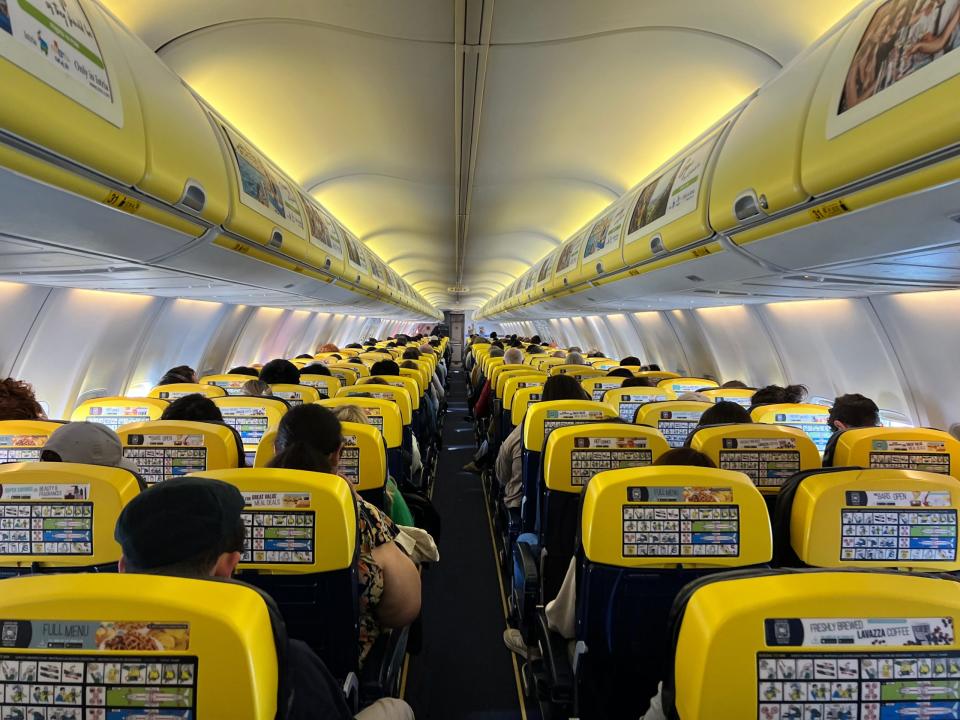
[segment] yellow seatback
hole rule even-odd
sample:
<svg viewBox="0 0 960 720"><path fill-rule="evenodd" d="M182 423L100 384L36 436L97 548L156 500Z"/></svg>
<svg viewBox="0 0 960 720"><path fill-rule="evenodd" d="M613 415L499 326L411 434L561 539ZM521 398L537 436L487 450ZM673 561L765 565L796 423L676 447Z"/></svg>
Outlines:
<svg viewBox="0 0 960 720"><path fill-rule="evenodd" d="M623 423L607 423L599 422L594 424L560 428L549 434L543 454L544 475L546 487L551 490L570 493L580 493L591 478L601 472L617 469L650 465L669 448L659 431L651 428Z"/></svg>
<svg viewBox="0 0 960 720"><path fill-rule="evenodd" d="M519 389L514 393L511 403L511 421L514 426L520 425L523 421L528 409L531 405L540 401L543 389L543 385L532 385L527 387Z"/></svg>
<svg viewBox="0 0 960 720"><path fill-rule="evenodd" d="M353 385L363 374L357 369L361 367L366 371L366 375L369 376L369 370L364 366L357 364L332 364L327 366L333 377L337 378L340 382L342 387Z"/></svg>
<svg viewBox="0 0 960 720"><path fill-rule="evenodd" d="M581 365L561 364L552 366L549 371L550 376L567 375L579 381L593 378L604 377L607 373L602 370L587 366Z"/></svg>
<svg viewBox="0 0 960 720"><path fill-rule="evenodd" d="M362 353L358 356L364 361L365 364L369 366L382 360L392 360L393 356L388 352L376 352L372 351Z"/></svg>
<svg viewBox="0 0 960 720"><path fill-rule="evenodd" d="M766 425L755 423L746 423L703 427L698 429L691 438L690 447L710 457L719 468L738 471L747 474L762 493L777 494L784 483L795 473L820 468L821 464L820 454L812 440L801 429L783 425Z"/></svg>
<svg viewBox="0 0 960 720"><path fill-rule="evenodd" d="M71 422L94 422L102 424L116 431L125 424L159 419L165 409L169 403L165 400L150 398L105 397L85 401L76 407L71 415Z"/></svg>
<svg viewBox="0 0 960 720"><path fill-rule="evenodd" d="M512 375L505 379L502 397L503 409L509 411L512 407L512 403L515 396L518 391L525 388L536 387L542 387L545 381L547 376L528 368L527 373L522 375Z"/></svg>
<svg viewBox="0 0 960 720"><path fill-rule="evenodd" d="M653 402L661 402L675 399L675 395L668 390L652 387L629 387L627 388L616 388L606 391L603 397L603 401L615 409L620 417L627 422L634 422L637 411L642 405Z"/></svg>
<svg viewBox="0 0 960 720"><path fill-rule="evenodd" d="M545 371L549 373L550 369L555 366L563 365L565 362L564 358L556 358L549 355L535 355L530 357L530 364L537 369Z"/></svg>
<svg viewBox="0 0 960 720"><path fill-rule="evenodd" d="M136 477L125 469L93 465L53 462L29 462L0 465L0 563L4 567L18 566L27 567L32 563L53 567L85 567L119 562L121 551L112 534L120 511L141 491Z"/></svg>
<svg viewBox="0 0 960 720"><path fill-rule="evenodd" d="M641 378L646 378L655 384L656 384L665 379L670 379L682 377L679 374L666 371L644 371L635 365L630 368L634 371L634 376Z"/></svg>
<svg viewBox="0 0 960 720"><path fill-rule="evenodd" d="M416 380L408 377L389 375L380 375L375 376L386 382L389 386L405 390L411 402L412 411L418 410L420 406L420 396L419 387ZM371 380L375 378L363 378L358 381L356 388L371 384Z"/></svg>
<svg viewBox="0 0 960 720"><path fill-rule="evenodd" d="M350 481L358 491L376 490L384 488L387 474L387 462L384 442L378 429L372 425L347 422L342 422L343 445L337 470L340 475Z"/></svg>
<svg viewBox="0 0 960 720"><path fill-rule="evenodd" d="M57 421L43 420L0 420L0 464L39 461L42 449L50 435L63 424Z"/></svg>
<svg viewBox="0 0 960 720"><path fill-rule="evenodd" d="M603 401L605 393L610 390L619 388L626 378L621 377L604 375L593 378L589 378L581 380L581 385L584 389L591 397L594 401Z"/></svg>
<svg viewBox="0 0 960 720"><path fill-rule="evenodd" d="M368 422L380 432L384 439L388 449L399 448L402 444L403 422L399 406L391 399L357 397L345 395L336 398L324 399L318 402L319 405L332 408L347 405L353 405L358 407L366 414Z"/></svg>
<svg viewBox="0 0 960 720"><path fill-rule="evenodd" d="M400 411L403 424L408 426L412 420L412 401L408 392L405 388L388 385L368 385L345 386L338 393L337 398L348 398L360 394L369 394L372 398L391 401L397 404Z"/></svg>
<svg viewBox="0 0 960 720"><path fill-rule="evenodd" d="M553 401L538 402L530 406L523 421L523 445L528 451L542 452L551 432L557 428L594 422L616 416L613 410L605 404L587 400L557 400Z"/></svg>
<svg viewBox="0 0 960 720"><path fill-rule="evenodd" d="M277 426L288 408L285 402L277 398L265 397L228 396L212 399L223 415L225 423L234 428L240 433L244 448L248 452L255 451L264 433L268 428Z"/></svg>
<svg viewBox="0 0 960 720"><path fill-rule="evenodd" d="M301 374L300 379L300 384L311 387L317 390L320 398L334 397L342 386L341 378L331 375L331 376L312 374Z"/></svg>
<svg viewBox="0 0 960 720"><path fill-rule="evenodd" d="M263 435L257 447L254 459L253 467L258 468L263 468L268 466L275 456L275 443L277 435L277 428L274 427L267 430Z"/></svg>
<svg viewBox="0 0 960 720"><path fill-rule="evenodd" d="M657 382L657 386L663 388L667 389L678 395L688 392L696 392L703 388L718 388L719 384L716 381L703 378L691 377L675 377L662 379Z"/></svg>
<svg viewBox="0 0 960 720"><path fill-rule="evenodd" d="M245 569L298 574L326 572L350 567L355 556L357 536L356 502L347 482L338 476L324 473L272 468L246 468L202 473L202 477L220 480L235 486L243 493L246 503L243 518L247 530L240 566ZM289 531L269 528L294 528Z"/></svg>
<svg viewBox="0 0 960 720"><path fill-rule="evenodd" d="M827 471L805 477L798 487L792 504L790 524L791 544L798 557L806 564L821 567L891 567L952 572L960 570L957 554L958 514L960 507L960 481L950 476L910 470L875 469Z"/></svg>
<svg viewBox="0 0 960 720"><path fill-rule="evenodd" d="M756 423L783 424L799 428L808 434L822 453L832 434L832 428L827 424L830 408L821 405L802 403L786 403L760 406L751 411L751 419Z"/></svg>
<svg viewBox="0 0 960 720"><path fill-rule="evenodd" d="M772 533L765 501L747 477L741 473L710 468L679 466L652 466L609 471L594 476L584 491L581 519L582 548L590 562L626 567L660 566L676 563L715 567L734 567L766 563L772 558Z"/></svg>
<svg viewBox="0 0 960 720"><path fill-rule="evenodd" d="M306 403L313 403L319 400L321 396L318 390L314 387L303 384L285 384L280 383L269 385L274 396L287 401L291 407Z"/></svg>
<svg viewBox="0 0 960 720"><path fill-rule="evenodd" d="M491 386L495 397L502 400L505 394L507 385L511 378L521 377L528 377L532 374L540 377L541 381L546 381L546 375L542 375L534 371L528 366L520 366L515 369L503 370L496 375L496 380L491 380ZM499 366L503 368L510 366Z"/></svg>
<svg viewBox="0 0 960 720"><path fill-rule="evenodd" d="M719 579L695 589L686 604L675 646L673 662L677 714L684 720L708 720L752 718L878 718L948 718L955 708L957 683L960 679L959 645L954 629L960 616L960 585L953 580L889 573L812 571Z"/></svg>
<svg viewBox="0 0 960 720"><path fill-rule="evenodd" d="M242 394L242 387L247 381L258 379L250 375L240 374L216 374L204 376L200 378L200 384L214 385L220 387L225 391L227 395L238 395Z"/></svg>
<svg viewBox="0 0 960 720"><path fill-rule="evenodd" d="M640 406L635 419L636 424L643 424L658 428L672 447L682 447L689 433L697 426L701 415L713 404L693 401L666 401L650 403Z"/></svg>
<svg viewBox="0 0 960 720"><path fill-rule="evenodd" d="M710 398L716 403L723 401L733 402L749 409L751 403L751 399L757 390L753 389L730 388L716 388L702 391L702 394Z"/></svg>
<svg viewBox="0 0 960 720"><path fill-rule="evenodd" d="M237 468L239 464L238 450L235 436L230 427L214 423L171 420L159 420L127 425L117 430L123 445L123 455L136 464L142 477L148 485L184 475L216 469Z"/></svg>
<svg viewBox="0 0 960 720"><path fill-rule="evenodd" d="M833 459L833 466L857 466L867 468L916 470L949 475L960 479L960 442L947 432L925 428L896 428L872 427L847 430L838 436Z"/></svg>
<svg viewBox="0 0 960 720"><path fill-rule="evenodd" d="M503 356L495 357L486 356L481 358L480 363L481 371L485 377L490 378L494 368L504 364Z"/></svg>
<svg viewBox="0 0 960 720"><path fill-rule="evenodd" d="M400 374L402 377L409 378L415 381L418 395L421 398L424 394L429 380L425 380L425 376L420 369L404 368L400 367Z"/></svg>
<svg viewBox="0 0 960 720"><path fill-rule="evenodd" d="M0 612L10 630L11 643L0 652L0 662L6 668L19 668L23 682L6 682L7 699L36 708L47 718L230 718L234 720L273 720L277 713L278 673L277 653L269 614L263 596L244 584L152 575L83 573L12 578L4 581L4 591L0 596Z"/></svg>
<svg viewBox="0 0 960 720"><path fill-rule="evenodd" d="M530 366L521 363L517 364L512 364L500 363L491 367L486 375L491 384L491 387L495 392L499 384L499 379L503 373L513 371L530 371Z"/></svg>
<svg viewBox="0 0 960 720"><path fill-rule="evenodd" d="M200 394L209 398L223 396L227 394L225 389L217 385L198 383L175 383L173 384L163 385L152 388L148 393L148 397L172 401L191 394ZM256 379L252 377L247 379Z"/></svg>

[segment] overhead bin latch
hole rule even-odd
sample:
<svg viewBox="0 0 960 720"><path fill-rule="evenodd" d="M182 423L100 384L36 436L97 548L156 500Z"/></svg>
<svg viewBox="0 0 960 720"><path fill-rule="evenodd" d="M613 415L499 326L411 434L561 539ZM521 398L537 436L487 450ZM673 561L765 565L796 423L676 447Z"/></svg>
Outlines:
<svg viewBox="0 0 960 720"><path fill-rule="evenodd" d="M657 234L652 237L650 241L650 249L653 254L658 254L662 253L666 251L661 234Z"/></svg>
<svg viewBox="0 0 960 720"><path fill-rule="evenodd" d="M734 202L734 213L738 221L745 222L763 216L767 216L768 202L766 196L762 194L759 197L752 188L743 192L737 196Z"/></svg>
<svg viewBox="0 0 960 720"><path fill-rule="evenodd" d="M268 243L268 247L275 249L281 249L283 242L283 236L279 229L274 228L271 233L270 239Z"/></svg>
<svg viewBox="0 0 960 720"><path fill-rule="evenodd" d="M183 193L180 200L180 204L196 212L201 212L205 206L206 200L205 191L201 184L194 180L188 179L185 184Z"/></svg>
<svg viewBox="0 0 960 720"><path fill-rule="evenodd" d="M603 274L604 271L604 267L602 262L597 262L596 265L596 273L599 274Z"/></svg>

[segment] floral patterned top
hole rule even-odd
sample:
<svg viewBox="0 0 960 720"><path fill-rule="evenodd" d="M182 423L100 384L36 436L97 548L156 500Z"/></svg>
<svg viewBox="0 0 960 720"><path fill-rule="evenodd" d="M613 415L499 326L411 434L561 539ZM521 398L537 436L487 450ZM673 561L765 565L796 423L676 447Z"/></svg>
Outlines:
<svg viewBox="0 0 960 720"><path fill-rule="evenodd" d="M384 587L383 570L373 559L371 550L394 540L398 533L397 528L389 518L373 505L357 497L358 522L361 546L359 553L358 575L359 589L359 626L360 660L361 667L380 634L381 628L375 614L376 609L382 598Z"/></svg>

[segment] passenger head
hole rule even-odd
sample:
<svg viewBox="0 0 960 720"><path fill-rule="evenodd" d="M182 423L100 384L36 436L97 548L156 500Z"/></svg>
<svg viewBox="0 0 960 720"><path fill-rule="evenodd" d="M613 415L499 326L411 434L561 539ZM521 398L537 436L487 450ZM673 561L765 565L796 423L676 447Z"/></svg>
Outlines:
<svg viewBox="0 0 960 720"><path fill-rule="evenodd" d="M504 357L505 353L502 347L495 346L491 346L489 353L489 357L493 358L500 357Z"/></svg>
<svg viewBox="0 0 960 720"><path fill-rule="evenodd" d="M564 359L564 364L569 365L587 365L586 361L583 355L578 351L572 351L567 353Z"/></svg>
<svg viewBox="0 0 960 720"><path fill-rule="evenodd" d="M199 578L211 577L230 578L240 560L245 532L241 515L245 502L239 490L232 485L218 480L188 477L171 479L154 485L133 498L121 511L113 535L123 550L119 565L120 572Z"/></svg>
<svg viewBox="0 0 960 720"><path fill-rule="evenodd" d="M624 366L640 366L641 362L638 357L631 356L622 358L619 365Z"/></svg>
<svg viewBox="0 0 960 720"><path fill-rule="evenodd" d="M708 396L700 392L688 392L680 393L677 400L684 401L705 402L712 403L712 399Z"/></svg>
<svg viewBox="0 0 960 720"><path fill-rule="evenodd" d="M531 344L527 346L526 350L528 355L541 354L544 352L542 348L539 344L535 343L531 343Z"/></svg>
<svg viewBox="0 0 960 720"><path fill-rule="evenodd" d="M348 363L359 364L364 364L362 359L358 357L352 357L347 360Z"/></svg>
<svg viewBox="0 0 960 720"><path fill-rule="evenodd" d="M661 371L661 369L660 365L655 363L652 363L645 367L649 371Z"/></svg>
<svg viewBox="0 0 960 720"><path fill-rule="evenodd" d="M327 343L320 346L317 350L317 354L324 353L335 353L339 351L339 349L336 344L332 343Z"/></svg>
<svg viewBox="0 0 960 720"><path fill-rule="evenodd" d="M510 347L504 354L504 364L522 364L524 359L523 351L517 347Z"/></svg>
<svg viewBox="0 0 960 720"><path fill-rule="evenodd" d="M331 376L332 374L328 368L322 363L316 362L305 366L300 369L300 375L314 375Z"/></svg>
<svg viewBox="0 0 960 720"><path fill-rule="evenodd" d="M341 426L340 421L330 409L316 404L305 404L293 408L285 414L278 425L275 443L276 454L268 467L293 469L320 472L335 473L338 465L342 442Z"/></svg>
<svg viewBox="0 0 960 720"><path fill-rule="evenodd" d="M395 376L400 374L399 370L399 366L394 360L382 360L375 362L371 368L371 375L386 375Z"/></svg>
<svg viewBox="0 0 960 720"><path fill-rule="evenodd" d="M273 394L271 387L268 383L258 379L252 379L244 383L242 387L242 394L252 396L266 396L271 397Z"/></svg>
<svg viewBox="0 0 960 720"><path fill-rule="evenodd" d="M750 389L744 382L737 380L731 380L723 383L720 387L724 389Z"/></svg>
<svg viewBox="0 0 960 720"><path fill-rule="evenodd" d="M259 377L259 371L254 368L245 366L236 366L238 367L231 368L228 372L228 374L233 374L248 375L254 377Z"/></svg>
<svg viewBox="0 0 960 720"><path fill-rule="evenodd" d="M607 377L615 377L632 378L633 376L632 372L628 369L624 367L619 367L611 370L607 373Z"/></svg>
<svg viewBox="0 0 960 720"><path fill-rule="evenodd" d="M198 382L198 378L194 369L186 365L182 365L169 369L158 382L157 385L162 385L186 383L194 384Z"/></svg>
<svg viewBox="0 0 960 720"><path fill-rule="evenodd" d="M406 347L408 343L407 337L403 336L398 336L396 340L396 347Z"/></svg>
<svg viewBox="0 0 960 720"><path fill-rule="evenodd" d="M212 400L198 393L194 393L176 399L165 408L161 416L161 420L173 420L207 422L223 422L222 412Z"/></svg>
<svg viewBox="0 0 960 720"><path fill-rule="evenodd" d="M123 457L122 443L117 433L103 424L87 422L72 422L61 426L51 434L43 448L40 459L45 462L55 462L78 463L122 468L135 472L139 472L137 465Z"/></svg>
<svg viewBox="0 0 960 720"><path fill-rule="evenodd" d="M726 401L722 401L715 404L701 415L698 425L700 427L733 423L750 423L752 422L749 412L743 407L737 403Z"/></svg>
<svg viewBox="0 0 960 720"><path fill-rule="evenodd" d="M561 350L556 350L551 353L551 357L557 358L564 359L566 358L567 354L565 351Z"/></svg>
<svg viewBox="0 0 960 720"><path fill-rule="evenodd" d="M860 394L846 394L836 397L828 418L828 423L834 430L839 431L862 427L875 427L880 425L879 409L874 401Z"/></svg>
<svg viewBox="0 0 960 720"><path fill-rule="evenodd" d="M756 408L764 405L788 403L797 403L802 402L807 392L807 388L802 385L792 385L784 387L775 385L770 385L757 390L751 399L751 411Z"/></svg>
<svg viewBox="0 0 960 720"><path fill-rule="evenodd" d="M299 354L301 355L297 355L295 359L308 359L312 360L313 356L310 354Z"/></svg>
<svg viewBox="0 0 960 720"><path fill-rule="evenodd" d="M582 350L583 349L578 346L572 346L568 348L568 353L578 353L582 354Z"/></svg>
<svg viewBox="0 0 960 720"><path fill-rule="evenodd" d="M699 451L688 447L681 447L672 449L664 453L651 464L658 466L689 466L711 468L716 468L716 464L712 461L710 457Z"/></svg>
<svg viewBox="0 0 960 720"><path fill-rule="evenodd" d="M333 413L340 422L347 422L363 424L369 424L369 420L362 408L356 405L341 405L330 408Z"/></svg>
<svg viewBox="0 0 960 720"><path fill-rule="evenodd" d="M0 381L0 420L27 420L42 419L46 417L42 407L36 399L32 386L25 382L10 378Z"/></svg>
<svg viewBox="0 0 960 720"><path fill-rule="evenodd" d="M621 385L622 388L639 387L656 387L652 380L646 377L638 377L632 376L625 379Z"/></svg>
<svg viewBox="0 0 960 720"><path fill-rule="evenodd" d="M545 382L541 396L541 401L562 400L590 400L591 397L577 380L572 377L564 375L556 375L548 378Z"/></svg>
<svg viewBox="0 0 960 720"><path fill-rule="evenodd" d="M265 364L261 370L259 376L262 381L269 384L299 384L300 372L296 365L289 361L284 359L274 359Z"/></svg>
<svg viewBox="0 0 960 720"><path fill-rule="evenodd" d="M535 335L530 338L530 340L531 344L539 346L542 342L541 338L539 335Z"/></svg>
<svg viewBox="0 0 960 720"><path fill-rule="evenodd" d="M410 369L419 371L419 367L415 361L411 360L404 360L400 365L400 369Z"/></svg>
<svg viewBox="0 0 960 720"><path fill-rule="evenodd" d="M421 358L421 354L420 350L414 347L407 347L403 352L402 359L407 360L417 360Z"/></svg>
<svg viewBox="0 0 960 720"><path fill-rule="evenodd" d="M359 350L363 348L362 344L356 343L352 343L345 346L345 349L355 349Z"/></svg>

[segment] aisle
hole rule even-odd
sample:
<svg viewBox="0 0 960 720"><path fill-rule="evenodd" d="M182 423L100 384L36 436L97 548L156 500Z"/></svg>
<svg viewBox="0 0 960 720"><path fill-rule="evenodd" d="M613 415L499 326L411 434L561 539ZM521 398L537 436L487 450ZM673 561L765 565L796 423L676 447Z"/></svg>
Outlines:
<svg viewBox="0 0 960 720"><path fill-rule="evenodd" d="M531 717L521 711L513 658L501 641L505 626L504 613L487 515L479 476L461 471L474 452L473 426L466 421L466 391L463 373L453 372L450 382L449 412L444 429L444 449L440 456L434 502L443 520L443 535L439 544L441 563L423 574L423 647L420 655L410 658L405 697L415 710L417 720L477 720L481 718L512 720Z"/></svg>

